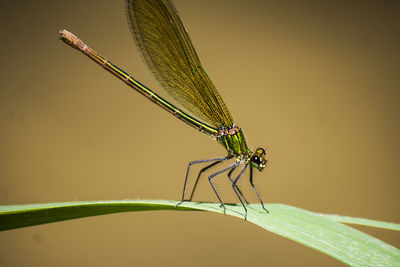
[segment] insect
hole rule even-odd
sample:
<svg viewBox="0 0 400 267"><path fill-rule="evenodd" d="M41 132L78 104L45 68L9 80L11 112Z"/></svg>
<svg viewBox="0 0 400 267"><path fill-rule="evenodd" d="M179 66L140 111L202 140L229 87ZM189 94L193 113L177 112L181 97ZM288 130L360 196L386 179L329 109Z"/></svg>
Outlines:
<svg viewBox="0 0 400 267"><path fill-rule="evenodd" d="M202 163L211 163L201 169L198 175L191 194L187 200L191 201L201 174L206 170L230 159L235 159L233 163L209 176L208 180L225 213L226 208L213 183L215 177L226 172L233 189L245 211L245 220L247 216L247 209L244 203L249 204L236 184L248 168L250 183L256 194L264 210L268 212L265 208L262 200L253 182L253 168L262 171L265 167L267 162L265 158L266 153L263 148L258 148L253 152L247 146L242 129L234 123L231 115L221 96L203 68L185 28L172 2L168 0L127 0L125 4L127 18L134 40L146 63L158 81L172 100L171 102L161 97L89 47L73 34L65 30L60 31L61 39L73 47L79 50L141 94L185 123L212 137L226 149L227 155L223 157L193 161L188 164L181 200L177 205L185 201L185 193L191 165ZM236 177L232 177L233 171L239 167L240 172Z"/></svg>

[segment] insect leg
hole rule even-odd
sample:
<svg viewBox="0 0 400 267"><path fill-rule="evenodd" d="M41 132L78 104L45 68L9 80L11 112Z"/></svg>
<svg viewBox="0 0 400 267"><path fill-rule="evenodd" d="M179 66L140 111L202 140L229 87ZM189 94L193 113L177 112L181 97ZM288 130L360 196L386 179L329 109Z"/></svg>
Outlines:
<svg viewBox="0 0 400 267"><path fill-rule="evenodd" d="M184 199L187 182L189 174L190 168L192 165L200 163L208 162L217 161L217 162L226 160L229 157L222 157L224 158L219 158L207 159L203 160L191 161L188 165L185 179L183 189L181 201L175 205L175 208L179 205L184 202Z"/></svg>
<svg viewBox="0 0 400 267"><path fill-rule="evenodd" d="M249 178L250 183L254 190L258 198L259 199L263 209L268 213L270 212L264 207L264 204L260 196L253 183L253 169L254 168L250 167L250 180Z"/></svg>
<svg viewBox="0 0 400 267"><path fill-rule="evenodd" d="M242 169L239 174L233 182L232 185L233 188L243 207L245 211L245 220L247 220L247 209L244 204L242 200L239 195L238 191L236 189L237 186L236 185L238 181L246 169L248 165L249 164L244 164L243 168Z"/></svg>
<svg viewBox="0 0 400 267"><path fill-rule="evenodd" d="M222 173L231 169L235 169L240 162L236 162L231 165L209 176L208 181L209 179L210 184L214 191L224 210L224 213L226 213L226 208L220 197L215 188L211 180L216 176Z"/></svg>
<svg viewBox="0 0 400 267"><path fill-rule="evenodd" d="M236 188L238 191L238 192L243 199L246 203L246 204L250 204L249 203L244 196L237 184L236 183ZM231 179L231 175L234 170L235 169L233 169L229 171L228 176L229 180L233 183L234 182L232 178Z"/></svg>
<svg viewBox="0 0 400 267"><path fill-rule="evenodd" d="M208 169L218 164L223 162L224 161L229 159L233 157L231 156L229 157L225 158L227 159L217 161L209 165L208 165L200 170L198 174L197 178L194 185L190 196L188 200L188 201L192 201L192 199L199 181L201 174Z"/></svg>

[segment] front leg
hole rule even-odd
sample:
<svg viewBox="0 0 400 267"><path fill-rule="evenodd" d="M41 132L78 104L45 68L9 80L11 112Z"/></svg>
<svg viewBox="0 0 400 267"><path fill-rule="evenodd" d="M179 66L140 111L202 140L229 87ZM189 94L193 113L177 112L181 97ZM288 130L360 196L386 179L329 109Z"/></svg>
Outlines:
<svg viewBox="0 0 400 267"><path fill-rule="evenodd" d="M261 204L263 209L268 213L270 212L264 207L264 204L259 194L254 185L253 180L253 169L254 168L250 167L250 180L249 178L250 183L254 190Z"/></svg>

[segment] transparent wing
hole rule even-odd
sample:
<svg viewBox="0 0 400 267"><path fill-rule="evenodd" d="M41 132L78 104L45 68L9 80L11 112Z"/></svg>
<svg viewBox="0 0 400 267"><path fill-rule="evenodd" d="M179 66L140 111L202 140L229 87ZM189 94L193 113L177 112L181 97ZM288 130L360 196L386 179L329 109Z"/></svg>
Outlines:
<svg viewBox="0 0 400 267"><path fill-rule="evenodd" d="M189 37L171 1L167 0L126 0L126 11L129 25L136 43L143 56L146 63L156 78L173 99L184 111L215 128L219 128L222 126L230 127L233 123L231 115L222 98L207 74L203 68Z"/></svg>

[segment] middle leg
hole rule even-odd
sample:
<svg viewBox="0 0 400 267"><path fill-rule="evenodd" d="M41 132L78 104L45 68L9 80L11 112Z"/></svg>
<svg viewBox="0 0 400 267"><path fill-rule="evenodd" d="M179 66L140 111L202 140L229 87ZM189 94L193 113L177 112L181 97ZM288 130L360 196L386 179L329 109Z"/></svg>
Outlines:
<svg viewBox="0 0 400 267"><path fill-rule="evenodd" d="M208 181L209 179L210 184L214 191L224 210L224 215L226 212L226 208L213 184L211 180L216 176L222 173L231 169L235 169L239 164L241 162L236 162L231 165L209 176Z"/></svg>

